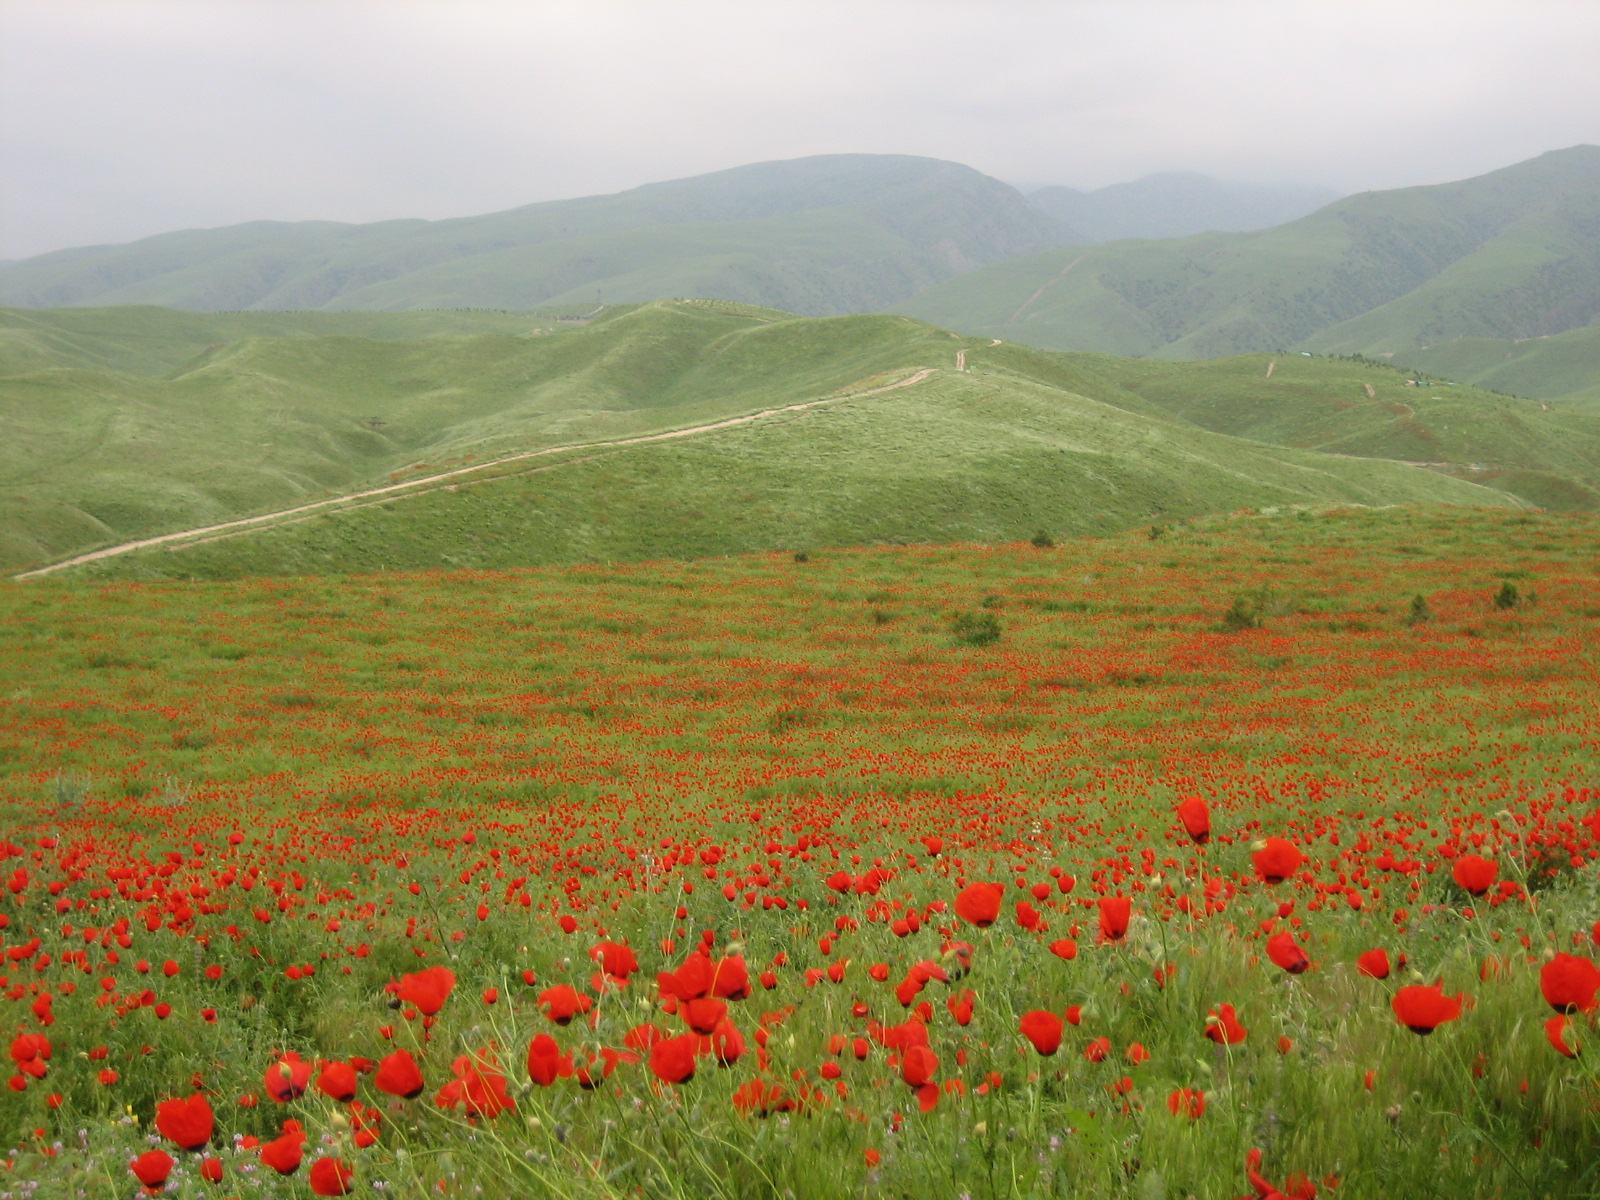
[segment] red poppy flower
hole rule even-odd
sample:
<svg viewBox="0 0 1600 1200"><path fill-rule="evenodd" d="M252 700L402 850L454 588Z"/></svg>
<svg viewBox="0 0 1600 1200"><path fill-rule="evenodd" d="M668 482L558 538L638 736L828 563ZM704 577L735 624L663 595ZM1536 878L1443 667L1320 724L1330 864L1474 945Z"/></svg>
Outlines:
<svg viewBox="0 0 1600 1200"><path fill-rule="evenodd" d="M1098 1063L1103 1061L1110 1055L1111 1049L1110 1039L1106 1037L1099 1037L1090 1041L1084 1051L1084 1056L1087 1061Z"/></svg>
<svg viewBox="0 0 1600 1200"><path fill-rule="evenodd" d="M1210 1039L1220 1045L1233 1045L1244 1041L1247 1036L1247 1032L1237 1019L1235 1005L1225 1003L1209 1013L1205 1034Z"/></svg>
<svg viewBox="0 0 1600 1200"><path fill-rule="evenodd" d="M214 1131L214 1115L209 1102L203 1094L197 1092L187 1099L172 1099L158 1103L156 1110L156 1126L159 1133L183 1149L191 1151L198 1149L209 1141Z"/></svg>
<svg viewBox="0 0 1600 1200"><path fill-rule="evenodd" d="M502 1112L515 1109L515 1102L507 1092L508 1082L493 1054L485 1051L474 1055L462 1055L453 1060L452 1069L456 1078L442 1088L435 1098L436 1104L444 1108L462 1107L468 1116L494 1118Z"/></svg>
<svg viewBox="0 0 1600 1200"><path fill-rule="evenodd" d="M1063 1020L1052 1012L1041 1010L1034 1010L1025 1014L1020 1020L1020 1029L1041 1056L1053 1056L1059 1048L1062 1040L1064 1025Z"/></svg>
<svg viewBox="0 0 1600 1200"><path fill-rule="evenodd" d="M667 1083L680 1084L690 1081L694 1076L696 1067L695 1060L698 1039L693 1033L659 1041L650 1050L649 1067L658 1078Z"/></svg>
<svg viewBox="0 0 1600 1200"><path fill-rule="evenodd" d="M1272 962L1290 974L1301 974L1310 966L1310 961L1299 944L1291 933L1284 932L1271 937L1267 943L1267 953Z"/></svg>
<svg viewBox="0 0 1600 1200"><path fill-rule="evenodd" d="M273 1100L280 1103L286 1103L303 1095L310 1082L312 1064L301 1060L296 1052L290 1051L266 1069L264 1081L265 1089Z"/></svg>
<svg viewBox="0 0 1600 1200"><path fill-rule="evenodd" d="M223 1162L217 1157L208 1157L203 1160L200 1167L201 1177L209 1183L220 1183L225 1175L225 1168Z"/></svg>
<svg viewBox="0 0 1600 1200"><path fill-rule="evenodd" d="M277 1138L262 1144L259 1152L262 1163L282 1175L294 1174L301 1164L307 1137L296 1120L285 1121L282 1134Z"/></svg>
<svg viewBox="0 0 1600 1200"><path fill-rule="evenodd" d="M1456 859L1452 868L1452 877L1458 885L1474 896L1482 896L1493 884L1498 874L1498 867L1493 861L1474 854L1464 854Z"/></svg>
<svg viewBox="0 0 1600 1200"><path fill-rule="evenodd" d="M412 1005L425 1015L432 1016L439 1012L455 985L456 979L454 972L447 967L436 966L420 972L403 976L400 981L396 993L403 1002Z"/></svg>
<svg viewBox="0 0 1600 1200"><path fill-rule="evenodd" d="M350 1063L343 1061L333 1061L325 1064L318 1076L316 1083L317 1090L337 1102L346 1104L357 1095L358 1078L355 1069Z"/></svg>
<svg viewBox="0 0 1600 1200"><path fill-rule="evenodd" d="M629 945L607 941L595 946L590 952L590 957L600 963L605 974L615 979L625 982L640 967L634 952Z"/></svg>
<svg viewBox="0 0 1600 1200"><path fill-rule="evenodd" d="M1196 1120L1203 1116L1205 1109L1205 1094L1202 1090L1183 1088L1174 1090L1167 1099L1168 1110L1175 1116L1184 1116L1191 1120Z"/></svg>
<svg viewBox="0 0 1600 1200"><path fill-rule="evenodd" d="M309 1181L313 1194L320 1196L337 1196L349 1194L353 1190L352 1181L355 1172L339 1158L322 1157L318 1159L312 1166L309 1173Z"/></svg>
<svg viewBox="0 0 1600 1200"><path fill-rule="evenodd" d="M1131 897L1101 897L1098 902L1099 912L1099 927L1101 938L1106 941L1114 942L1122 940L1126 935L1131 915Z"/></svg>
<svg viewBox="0 0 1600 1200"><path fill-rule="evenodd" d="M1558 953L1541 968L1540 985L1544 999L1559 1013L1587 1012L1596 1007L1596 995L1600 988L1600 970L1589 958Z"/></svg>
<svg viewBox="0 0 1600 1200"><path fill-rule="evenodd" d="M529 1049L527 1061L529 1076L536 1085L550 1087L556 1078L570 1076L574 1070L571 1058L563 1055L557 1042L549 1034L541 1033L533 1038Z"/></svg>
<svg viewBox="0 0 1600 1200"><path fill-rule="evenodd" d="M1565 1015L1556 1015L1545 1022L1545 1035L1551 1046L1564 1056L1570 1058L1577 1057L1581 1049L1575 1042L1569 1042L1567 1036L1572 1023L1570 1017Z"/></svg>
<svg viewBox="0 0 1600 1200"><path fill-rule="evenodd" d="M1064 960L1071 960L1076 958L1078 951L1077 942L1070 938L1060 938L1052 942L1048 948L1052 954Z"/></svg>
<svg viewBox="0 0 1600 1200"><path fill-rule="evenodd" d="M1391 972L1391 965L1386 950L1382 948L1375 948L1362 953L1357 959L1358 970L1361 975L1380 980L1387 978Z"/></svg>
<svg viewBox="0 0 1600 1200"><path fill-rule="evenodd" d="M1414 985L1401 988L1393 998L1392 1007L1401 1024L1421 1035L1431 1034L1438 1025L1459 1018L1463 1005L1463 996L1447 997L1443 994L1441 983L1429 986Z"/></svg>
<svg viewBox="0 0 1600 1200"><path fill-rule="evenodd" d="M1177 807L1177 813L1186 831L1196 845L1205 845L1210 838L1211 828L1209 807L1201 796L1193 795L1184 798Z"/></svg>
<svg viewBox="0 0 1600 1200"><path fill-rule="evenodd" d="M940 1060L928 1045L912 1045L901 1053L901 1071L903 1080L914 1089L920 1089L932 1081Z"/></svg>
<svg viewBox="0 0 1600 1200"><path fill-rule="evenodd" d="M393 1052L380 1061L373 1083L383 1092L406 1099L411 1099L421 1094L425 1085L420 1069L409 1051L401 1049Z"/></svg>
<svg viewBox="0 0 1600 1200"><path fill-rule="evenodd" d="M562 1026L569 1024L575 1016L586 1013L591 1009L593 1002L589 996L579 993L569 985L562 984L546 989L540 993L538 1000L541 1011L553 1022Z"/></svg>
<svg viewBox="0 0 1600 1200"><path fill-rule="evenodd" d="M691 1029L700 1034L710 1034L727 1015L727 1005L722 1000L711 998L697 998L682 1005L679 1012Z"/></svg>
<svg viewBox="0 0 1600 1200"><path fill-rule="evenodd" d="M1304 856L1298 848L1283 838L1269 837L1252 853L1252 862L1258 875L1267 883L1279 883L1291 876L1304 863Z"/></svg>
<svg viewBox="0 0 1600 1200"><path fill-rule="evenodd" d="M174 1159L163 1150L154 1149L144 1153L129 1162L129 1168L148 1192L158 1193L166 1182L174 1165Z"/></svg>
<svg viewBox="0 0 1600 1200"><path fill-rule="evenodd" d="M1003 886L995 883L980 882L971 884L958 894L955 901L955 911L960 918L979 928L985 928L993 924L998 918L1004 894Z"/></svg>

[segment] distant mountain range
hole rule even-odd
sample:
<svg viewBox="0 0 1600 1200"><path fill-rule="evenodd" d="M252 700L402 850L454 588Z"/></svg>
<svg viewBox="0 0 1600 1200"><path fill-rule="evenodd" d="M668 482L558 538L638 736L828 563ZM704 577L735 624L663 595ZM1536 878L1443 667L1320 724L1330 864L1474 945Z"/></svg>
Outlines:
<svg viewBox="0 0 1600 1200"><path fill-rule="evenodd" d="M262 222L161 235L122 245L70 249L0 266L0 305L34 308L150 304L197 311L233 311L589 308L678 296L715 297L815 316L893 310L969 334L1058 349L1165 358L1200 358L1283 350L1363 355L1524 395L1600 399L1600 363L1592 330L1600 327L1600 147L1576 146L1462 182L1328 198L1312 189L1254 187L1167 173L1090 192L1044 187L1029 195L960 164L907 156L837 155L758 164L609 195L537 204L481 217L368 224Z"/></svg>
<svg viewBox="0 0 1600 1200"><path fill-rule="evenodd" d="M610 195L536 204L495 214L439 221L404 220L367 224L261 222L160 235L121 245L62 250L0 268L0 305L35 307L152 304L202 311L326 309L365 310L470 307L514 309L704 295L814 315L879 310L966 270L1061 244L1062 229L1013 188L960 164L906 156L834 155L752 165Z"/></svg>
<svg viewBox="0 0 1600 1200"><path fill-rule="evenodd" d="M1228 183L1195 173L1167 172L1086 192L1056 185L1028 191L1028 200L1063 226L1069 244L1089 244L1129 238L1173 238L1211 231L1234 232L1266 228L1297 219L1340 198L1341 192L1319 187Z"/></svg>
<svg viewBox="0 0 1600 1200"><path fill-rule="evenodd" d="M1464 338L1529 339L1564 333L1600 321L1600 147L1578 146L1458 183L1361 194L1345 198L1287 224L1252 233L1212 233L1158 241L1128 241L1051 250L998 263L931 287L896 310L972 334L1012 339L1047 348L1093 350L1129 356L1200 358L1282 349L1408 357L1403 352Z"/></svg>

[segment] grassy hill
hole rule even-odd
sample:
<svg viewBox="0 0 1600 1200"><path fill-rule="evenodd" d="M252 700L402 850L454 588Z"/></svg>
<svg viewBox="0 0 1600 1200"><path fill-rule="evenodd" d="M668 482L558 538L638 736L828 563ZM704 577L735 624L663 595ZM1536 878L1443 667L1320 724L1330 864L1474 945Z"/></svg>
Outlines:
<svg viewBox="0 0 1600 1200"><path fill-rule="evenodd" d="M120 556L80 568L92 575L213 575L672 557L882 541L994 540L1103 531L1220 509L1307 503L1517 503L1504 493L1434 471L1230 437L1173 414L1103 363L966 339L901 316L808 319L724 302L678 301L609 311L583 327L521 317L523 333L507 332L512 314L408 314L432 336L356 336L367 315L309 314L285 331L278 316L145 313L157 334L139 348L128 311L103 316L117 334L100 344L83 331L91 314L23 314L38 352L58 354L62 365L0 377L0 408L13 435L0 450L0 554L13 569L110 544L393 485L392 491L298 514L284 523ZM767 417L682 438L618 446L601 443L712 424L760 411ZM200 336L214 339L187 363L155 373ZM93 360L142 364L146 373L81 365Z"/></svg>
<svg viewBox="0 0 1600 1200"><path fill-rule="evenodd" d="M1418 387L1407 383L1419 376L1384 364L1328 356L1255 355L1196 362L1129 359L1090 353L1058 356L1084 377L1078 387L1131 410L1186 422L1211 431L1299 449L1430 464L1433 469L1504 490L1544 508L1600 510L1600 411L1496 394L1478 388L1423 376ZM977 368L1035 373L1038 354L1013 349L1027 360L1018 368L1010 368L1004 346L971 355Z"/></svg>
<svg viewBox="0 0 1600 1200"><path fill-rule="evenodd" d="M1506 393L1543 399L1578 398L1587 393L1600 393L1600 325L1550 335L1524 339L1467 338L1395 352L1391 359L1396 365Z"/></svg>
<svg viewBox="0 0 1600 1200"><path fill-rule="evenodd" d="M1290 223L1263 231L1054 249L996 264L934 286L895 309L967 333L1021 341L1046 348L1168 358L1205 358L1289 348L1375 356L1462 338L1535 338L1591 325L1600 319L1600 147L1577 146L1460 183L1354 195Z"/></svg>
<svg viewBox="0 0 1600 1200"><path fill-rule="evenodd" d="M546 305L639 302L672 296L713 295L815 315L881 309L961 270L1057 244L1061 231L1012 188L959 164L906 156L834 155L748 166L610 195L536 204L485 216L437 221L406 220L366 224L257 222L218 229L181 231L121 245L69 249L0 267L0 305L35 307L153 304L201 311L330 309L363 310L470 307L525 309Z"/></svg>

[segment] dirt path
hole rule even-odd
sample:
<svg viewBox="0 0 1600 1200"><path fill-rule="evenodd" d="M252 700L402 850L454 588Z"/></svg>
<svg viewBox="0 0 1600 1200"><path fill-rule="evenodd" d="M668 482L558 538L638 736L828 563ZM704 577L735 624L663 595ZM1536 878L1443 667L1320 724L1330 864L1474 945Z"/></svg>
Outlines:
<svg viewBox="0 0 1600 1200"><path fill-rule="evenodd" d="M41 577L62 570L141 549L191 540L211 540L209 536L293 523L321 510L367 506L356 503L373 497L422 495L448 486L443 481L472 476L507 464L574 450L619 448L688 437L747 425L766 418L888 392L913 385L936 373L935 368L922 368L907 378L879 387L764 410L700 425L624 438L559 445L516 454L462 468L249 517L118 544L14 575L16 581Z"/></svg>
<svg viewBox="0 0 1600 1200"><path fill-rule="evenodd" d="M1042 285L1008 318L1008 322L1014 322L1051 286L1073 269L1086 255L1081 255L1065 265L1058 274Z"/></svg>

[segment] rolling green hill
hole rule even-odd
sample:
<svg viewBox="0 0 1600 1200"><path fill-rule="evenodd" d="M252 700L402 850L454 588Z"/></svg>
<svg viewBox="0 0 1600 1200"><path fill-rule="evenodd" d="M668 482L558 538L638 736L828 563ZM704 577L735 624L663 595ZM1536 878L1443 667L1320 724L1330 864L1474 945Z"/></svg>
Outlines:
<svg viewBox="0 0 1600 1200"><path fill-rule="evenodd" d="M1600 147L1580 145L1463 182L1350 196L1301 219L1268 230L1054 249L995 264L931 287L895 309L950 328L1049 348L1178 359L1205 358L1288 348L1376 356L1463 338L1535 338L1589 326L1600 320Z"/></svg>
<svg viewBox="0 0 1600 1200"><path fill-rule="evenodd" d="M313 313L285 332L275 315L171 316L147 309L156 349L128 347L137 313L106 314L118 337L49 337L90 315L24 313L35 344L62 364L0 377L0 410L12 435L0 450L0 557L14 569L115 543L327 500L322 506L76 567L82 575L215 575L685 556L882 541L989 540L1102 531L1220 509L1310 503L1517 504L1508 494L1433 470L1239 439L1164 415L1168 401L1101 361L976 342L901 316L807 318L718 301L675 301L609 311L585 326L522 319L523 333L507 333L508 314L413 315L431 336L357 336L347 330L372 318ZM187 363L159 370L201 335L212 339Z"/></svg>
<svg viewBox="0 0 1600 1200"><path fill-rule="evenodd" d="M835 155L753 165L598 197L542 203L485 216L437 221L405 220L360 225L266 222L165 234L122 245L68 249L0 267L0 305L38 307L152 304L202 311L331 309L358 310L471 307L526 309L547 305L639 302L673 296L713 295L816 315L881 309L961 270L1059 243L1061 231L1012 188L959 164L905 156Z"/></svg>
<svg viewBox="0 0 1600 1200"><path fill-rule="evenodd" d="M1550 335L1524 339L1469 338L1395 352L1391 359L1396 365L1506 393L1545 399L1577 399L1587 393L1600 393L1600 325Z"/></svg>
<svg viewBox="0 0 1600 1200"><path fill-rule="evenodd" d="M1058 356L1086 377L1077 387L1127 409L1190 423L1213 432L1307 450L1428 464L1435 470L1507 491L1543 508L1600 511L1600 412L1487 392L1479 388L1425 377L1415 386L1415 374L1370 361L1296 355L1255 355L1195 362L1122 358L1084 353ZM970 355L976 369L1009 369L1002 347ZM1032 376L1038 368L1026 361L1019 371Z"/></svg>

